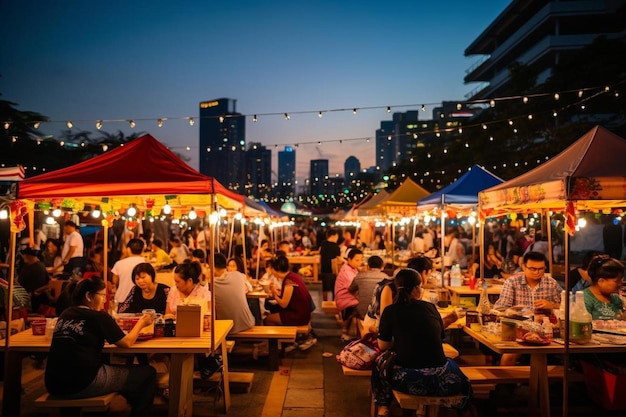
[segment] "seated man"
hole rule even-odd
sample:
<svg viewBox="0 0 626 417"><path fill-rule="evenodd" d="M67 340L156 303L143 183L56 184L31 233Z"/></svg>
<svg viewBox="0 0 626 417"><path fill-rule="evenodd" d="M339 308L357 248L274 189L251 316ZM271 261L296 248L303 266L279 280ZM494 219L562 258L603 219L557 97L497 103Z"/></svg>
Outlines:
<svg viewBox="0 0 626 417"><path fill-rule="evenodd" d="M341 340L346 341L350 340L359 335L359 331L350 333L349 330L351 326L355 324L355 320L360 318L356 310L359 300L354 293L350 292L350 286L358 273L363 261L363 252L358 249L351 249L348 254L346 263L341 268L336 278L334 296L337 308L341 313L343 321L343 326Z"/></svg>
<svg viewBox="0 0 626 417"><path fill-rule="evenodd" d="M546 263L546 258L542 253L531 251L524 255L522 264L523 272L518 274L513 275L505 281L499 298L493 306L498 309L504 309L519 305L530 307L536 310L550 310L560 308L561 290L562 290L557 281L552 278L545 275ZM502 356L501 365L514 365L520 355L506 354Z"/></svg>
<svg viewBox="0 0 626 417"><path fill-rule="evenodd" d="M365 318L367 314L369 306L372 300L374 289L381 280L391 278L385 273L381 271L385 263L382 258L378 256L370 256L367 261L368 269L357 273L349 287L348 292L356 295L359 302L356 308L357 313L361 318Z"/></svg>
<svg viewBox="0 0 626 417"><path fill-rule="evenodd" d="M221 320L228 319L233 321L233 327L229 333L237 333L241 331L249 329L255 325L255 319L248 304L246 296L248 289L245 275L237 271L226 271L227 260L223 254L217 252L214 256L215 279L213 284L215 293L215 309L216 319Z"/></svg>

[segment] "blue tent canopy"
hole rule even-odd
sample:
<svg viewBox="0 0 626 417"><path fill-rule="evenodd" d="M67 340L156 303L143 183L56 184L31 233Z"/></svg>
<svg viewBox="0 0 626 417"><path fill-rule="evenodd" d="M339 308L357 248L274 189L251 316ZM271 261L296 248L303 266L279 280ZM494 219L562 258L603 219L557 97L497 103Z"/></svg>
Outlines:
<svg viewBox="0 0 626 417"><path fill-rule="evenodd" d="M465 206L478 204L478 192L505 182L503 180L486 170L480 166L475 164L471 169L458 179L458 180L420 200L417 203L419 209L444 205L458 205Z"/></svg>

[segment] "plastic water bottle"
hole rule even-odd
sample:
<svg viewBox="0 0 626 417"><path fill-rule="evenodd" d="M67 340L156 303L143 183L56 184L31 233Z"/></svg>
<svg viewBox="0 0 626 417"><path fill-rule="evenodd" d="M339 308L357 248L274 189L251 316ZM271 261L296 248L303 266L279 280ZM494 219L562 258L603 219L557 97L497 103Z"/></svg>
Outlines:
<svg viewBox="0 0 626 417"><path fill-rule="evenodd" d="M551 341L553 338L553 327L551 322L550 321L549 317L544 317L542 326L543 338Z"/></svg>
<svg viewBox="0 0 626 417"><path fill-rule="evenodd" d="M577 343L588 343L592 337L592 317L586 308L584 301L584 294L581 290L576 292L575 302L570 313L570 340Z"/></svg>
<svg viewBox="0 0 626 417"><path fill-rule="evenodd" d="M451 280L451 286L461 286L462 284L462 277L460 268L459 264L453 264L451 268L450 276Z"/></svg>

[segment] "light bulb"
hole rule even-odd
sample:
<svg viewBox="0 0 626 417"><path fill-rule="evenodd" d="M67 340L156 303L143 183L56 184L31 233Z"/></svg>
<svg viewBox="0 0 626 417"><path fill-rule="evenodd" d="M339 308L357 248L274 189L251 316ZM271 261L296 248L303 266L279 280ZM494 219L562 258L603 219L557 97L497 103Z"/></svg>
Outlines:
<svg viewBox="0 0 626 417"><path fill-rule="evenodd" d="M257 122L258 121L257 116L258 115L253 115L253 122Z"/></svg>
<svg viewBox="0 0 626 417"><path fill-rule="evenodd" d="M102 128L103 124L102 120L98 120L96 123L96 127L99 131Z"/></svg>
<svg viewBox="0 0 626 417"><path fill-rule="evenodd" d="M71 121L67 121L66 124L67 128L70 129L74 126L73 125Z"/></svg>
<svg viewBox="0 0 626 417"><path fill-rule="evenodd" d="M7 130L8 130L10 126L10 122L5 122L4 125L4 129Z"/></svg>
<svg viewBox="0 0 626 417"><path fill-rule="evenodd" d="M195 220L197 218L197 214L193 208L192 208L190 212L188 214L188 218L191 220Z"/></svg>
<svg viewBox="0 0 626 417"><path fill-rule="evenodd" d="M1 210L0 211L0 220L3 220L8 218L8 210L4 209L3 209Z"/></svg>
<svg viewBox="0 0 626 417"><path fill-rule="evenodd" d="M319 111L318 116L320 119L323 115L322 111Z"/></svg>
<svg viewBox="0 0 626 417"><path fill-rule="evenodd" d="M219 116L219 122L222 123L224 122L224 116Z"/></svg>
<svg viewBox="0 0 626 417"><path fill-rule="evenodd" d="M62 212L61 213L61 209L57 207L58 208L54 209L52 213L54 217L60 217Z"/></svg>
<svg viewBox="0 0 626 417"><path fill-rule="evenodd" d="M491 99L493 100L490 100L490 104L489 102L491 108L495 107L496 103L495 100Z"/></svg>
<svg viewBox="0 0 626 417"><path fill-rule="evenodd" d="M193 117L190 117L189 120L189 125L192 126L194 125L195 121Z"/></svg>
<svg viewBox="0 0 626 417"><path fill-rule="evenodd" d="M132 120L129 120L129 124L130 128L134 128L136 125L134 121L135 120L130 119Z"/></svg>
<svg viewBox="0 0 626 417"><path fill-rule="evenodd" d="M560 98L560 97L559 93L555 93L554 95L554 99L557 100L561 99Z"/></svg>
<svg viewBox="0 0 626 417"><path fill-rule="evenodd" d="M128 208L126 214L127 212L127 215L132 217L136 215L137 213L136 207L132 206Z"/></svg>
<svg viewBox="0 0 626 417"><path fill-rule="evenodd" d="M94 218L99 218L101 214L101 211L97 209L96 209L91 212L91 216Z"/></svg>
<svg viewBox="0 0 626 417"><path fill-rule="evenodd" d="M157 125L159 128L163 126L163 119L159 118L158 120L157 118Z"/></svg>
<svg viewBox="0 0 626 417"><path fill-rule="evenodd" d="M390 113L391 111L391 107L388 106L387 109L387 113Z"/></svg>
<svg viewBox="0 0 626 417"><path fill-rule="evenodd" d="M163 207L162 210L164 214L170 214L171 212L171 207L170 205L166 203Z"/></svg>
<svg viewBox="0 0 626 417"><path fill-rule="evenodd" d="M524 104L527 104L529 100L528 97L524 96L522 100Z"/></svg>
<svg viewBox="0 0 626 417"><path fill-rule="evenodd" d="M34 123L33 126L36 130L37 129L40 127L40 122L38 121Z"/></svg>
<svg viewBox="0 0 626 417"><path fill-rule="evenodd" d="M45 221L46 224L51 225L55 224L56 222L54 218L49 216L48 216Z"/></svg>
<svg viewBox="0 0 626 417"><path fill-rule="evenodd" d="M285 120L289 120L290 118L291 117L287 114L289 113L284 113L284 116Z"/></svg>

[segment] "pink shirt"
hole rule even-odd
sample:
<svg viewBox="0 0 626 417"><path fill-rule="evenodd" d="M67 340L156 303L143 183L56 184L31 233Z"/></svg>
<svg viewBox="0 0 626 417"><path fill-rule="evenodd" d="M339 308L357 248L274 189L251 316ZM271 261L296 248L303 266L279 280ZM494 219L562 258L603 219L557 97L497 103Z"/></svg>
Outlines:
<svg viewBox="0 0 626 417"><path fill-rule="evenodd" d="M359 271L351 266L346 262L341 268L337 276L335 284L334 295L335 301L338 309L342 311L349 307L355 306L359 304L358 298L351 294L348 290L352 282Z"/></svg>

